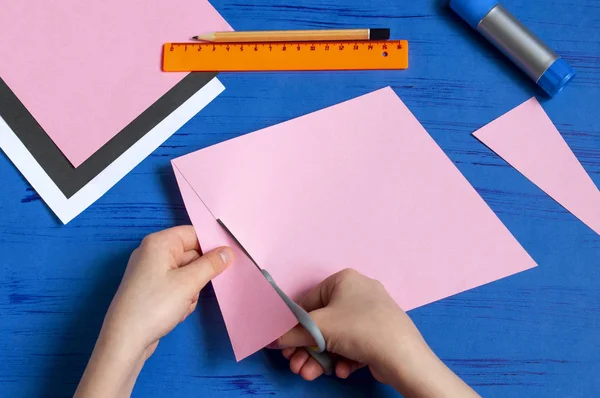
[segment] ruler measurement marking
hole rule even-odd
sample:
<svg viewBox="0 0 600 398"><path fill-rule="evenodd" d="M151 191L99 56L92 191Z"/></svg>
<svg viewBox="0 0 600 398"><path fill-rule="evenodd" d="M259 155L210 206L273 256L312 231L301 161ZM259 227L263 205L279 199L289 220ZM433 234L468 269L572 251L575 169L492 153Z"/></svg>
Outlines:
<svg viewBox="0 0 600 398"><path fill-rule="evenodd" d="M242 49L246 46L253 47L258 50L258 44L244 44L240 43L226 44L201 44L191 43L187 44L179 43L172 43L170 49L171 52L178 48L183 47L185 52L190 47L197 47L197 51L201 51L203 47L208 47L212 46L213 51L223 47L228 51L235 47ZM305 46L317 47L317 45L320 47L325 46L325 49L337 49L340 51L344 51L347 47L347 45L352 45L352 49L358 50L360 45L367 45L367 49L374 49L374 46L381 46L382 49L389 49L388 45L385 43L378 43L374 44L366 43L357 43L340 42L336 43L325 43L327 44L319 43L318 44L302 43ZM290 44L296 45L296 43L275 43L269 44L269 48L275 46L283 48L287 48ZM402 43L398 43L395 49L403 49ZM259 44L263 47L267 44ZM296 47L300 47L300 42Z"/></svg>

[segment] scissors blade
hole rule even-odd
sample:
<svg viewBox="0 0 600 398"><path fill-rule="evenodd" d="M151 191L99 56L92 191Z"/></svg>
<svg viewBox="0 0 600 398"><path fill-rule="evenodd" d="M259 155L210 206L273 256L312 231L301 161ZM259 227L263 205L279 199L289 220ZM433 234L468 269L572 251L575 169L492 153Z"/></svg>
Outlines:
<svg viewBox="0 0 600 398"><path fill-rule="evenodd" d="M224 223L220 219L216 219L218 223L260 271L292 312L299 322L313 337L317 344L317 348L307 348L308 353L323 367L325 373L329 375L333 373L334 365L332 357L326 351L326 343L321 331L314 321L306 311L291 299L281 290L267 271L262 269Z"/></svg>
<svg viewBox="0 0 600 398"><path fill-rule="evenodd" d="M216 219L217 222L235 242L244 253L253 263L258 269L262 272L261 268L244 247L241 243L223 222L219 219Z"/></svg>

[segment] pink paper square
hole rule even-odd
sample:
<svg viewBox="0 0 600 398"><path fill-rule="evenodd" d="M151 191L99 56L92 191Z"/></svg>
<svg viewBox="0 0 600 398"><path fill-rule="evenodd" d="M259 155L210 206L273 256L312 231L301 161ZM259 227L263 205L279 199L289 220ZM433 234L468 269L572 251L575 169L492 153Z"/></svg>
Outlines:
<svg viewBox="0 0 600 398"><path fill-rule="evenodd" d="M204 149L174 160L173 164L189 186L180 185L186 205L200 239L210 239L212 245L228 244L213 218L220 218L236 236L262 268L267 269L281 288L295 301L329 275L349 267L381 281L403 309L409 310L533 267L535 263L390 88L386 88L317 112ZM245 351L238 358L261 348L295 323L282 308L270 315L286 320L287 324L255 322L252 318L236 316L240 309L231 303L242 302L253 311L273 307L265 284L260 285L264 292L251 295L232 284L217 283L215 289L230 335L234 346L244 343ZM228 278L253 264L244 261L222 275ZM200 206L214 217L197 222L194 216Z"/></svg>
<svg viewBox="0 0 600 398"><path fill-rule="evenodd" d="M4 55L0 67L0 76L76 168L182 79L186 73L165 73L161 71L162 44L169 41L186 41L192 35L219 30L230 30L229 26L207 0L181 0L176 3L154 0L105 0L96 2L76 0L32 0L24 1L2 0L0 9L0 46Z"/></svg>

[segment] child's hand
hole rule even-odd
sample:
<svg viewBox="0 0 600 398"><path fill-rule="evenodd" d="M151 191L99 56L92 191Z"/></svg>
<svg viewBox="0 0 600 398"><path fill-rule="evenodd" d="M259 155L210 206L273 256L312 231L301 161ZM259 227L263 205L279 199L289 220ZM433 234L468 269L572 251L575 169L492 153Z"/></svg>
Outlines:
<svg viewBox="0 0 600 398"><path fill-rule="evenodd" d="M389 295L381 283L362 275L355 270L347 269L331 276L322 282L298 304L308 310L325 337L328 351L340 356L335 368L337 377L345 378L358 368L368 366L373 374L379 381L391 384L406 397L474 397L478 396L440 361L430 349L411 320ZM321 366L301 347L314 345L314 341L303 327L297 326L272 344L271 348L282 348L284 356L289 359L291 370L307 380L313 380L323 373Z"/></svg>
<svg viewBox="0 0 600 398"><path fill-rule="evenodd" d="M185 319L195 309L201 289L213 278L223 271L233 261L233 253L230 248L223 247L200 256L198 240L192 226L180 226L155 233L146 237L138 248L132 253L122 281L106 315L102 331L108 339L120 341L130 349L144 350L146 357L150 356L156 348L159 339L169 333L174 327Z"/></svg>
<svg viewBox="0 0 600 398"><path fill-rule="evenodd" d="M197 238L192 226L180 226L149 235L132 254L122 281L105 317L104 323L88 365L76 392L75 397L91 397L128 396L145 361L156 349L159 339L168 333L195 309L200 290L213 278L223 271L233 261L233 252L225 246L200 256Z"/></svg>

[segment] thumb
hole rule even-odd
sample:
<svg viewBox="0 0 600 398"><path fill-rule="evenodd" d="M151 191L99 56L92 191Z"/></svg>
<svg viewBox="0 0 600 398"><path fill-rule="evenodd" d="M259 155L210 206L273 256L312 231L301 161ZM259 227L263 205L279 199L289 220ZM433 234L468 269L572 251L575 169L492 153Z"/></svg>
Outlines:
<svg viewBox="0 0 600 398"><path fill-rule="evenodd" d="M267 346L267 348L274 349L282 349L292 347L307 347L316 345L314 339L302 325L296 325L296 326L272 343ZM321 308L323 309L318 309L309 313L323 334L327 343L328 337L323 327L323 322L326 317L327 308Z"/></svg>
<svg viewBox="0 0 600 398"><path fill-rule="evenodd" d="M232 263L234 256L233 251L228 247L220 247L209 252L185 266L175 270L193 289L194 293L198 292L211 280L222 272Z"/></svg>

